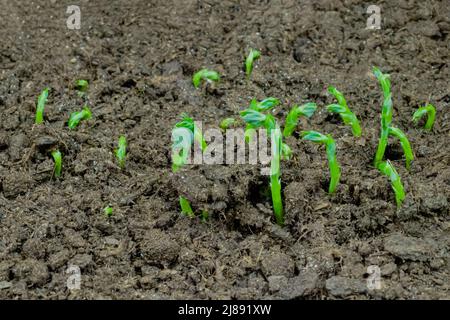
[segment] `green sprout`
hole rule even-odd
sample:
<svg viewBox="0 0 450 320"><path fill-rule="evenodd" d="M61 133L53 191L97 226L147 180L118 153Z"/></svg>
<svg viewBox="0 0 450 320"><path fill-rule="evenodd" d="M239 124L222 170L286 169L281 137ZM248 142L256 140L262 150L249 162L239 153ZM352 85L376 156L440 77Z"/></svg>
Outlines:
<svg viewBox="0 0 450 320"><path fill-rule="evenodd" d="M313 115L317 108L317 105L314 103L307 103L305 104L300 106L296 105L293 107L287 116L283 133L284 137L286 137L291 136L297 126L299 117L302 116L309 118Z"/></svg>
<svg viewBox="0 0 450 320"><path fill-rule="evenodd" d="M400 207L405 197L404 187L403 186L399 175L395 169L395 168L389 160L387 160L387 161L379 163L377 167L382 173L390 178L392 189L394 190L397 206Z"/></svg>
<svg viewBox="0 0 450 320"><path fill-rule="evenodd" d="M111 217L113 214L113 208L109 206L105 207L103 211L104 211L104 213L107 217Z"/></svg>
<svg viewBox="0 0 450 320"><path fill-rule="evenodd" d="M219 126L222 130L226 131L229 127L235 124L236 120L233 118L225 118L225 119L221 121Z"/></svg>
<svg viewBox="0 0 450 320"><path fill-rule="evenodd" d="M172 137L173 141L172 148L172 171L177 172L180 168L186 164L189 156L191 147L195 140L196 142L197 140L203 152L206 149L207 145L200 129L195 124L194 120L186 114L182 114L182 120L177 123L172 131ZM179 199L182 212L185 216L193 217L194 213L191 207L189 200L182 196Z"/></svg>
<svg viewBox="0 0 450 320"><path fill-rule="evenodd" d="M259 102L255 99L252 99L248 110L253 110L259 113L273 109L275 107L280 103L278 99L271 97L269 97ZM256 129L251 123L247 122L245 130L245 140L248 144L250 142L254 133L254 129Z"/></svg>
<svg viewBox="0 0 450 320"><path fill-rule="evenodd" d="M436 110L434 106L430 104L426 104L428 105L421 107L417 109L413 115L413 121L417 124L418 121L426 114L427 114L427 120L425 124L424 129L429 130L431 130L434 124L436 112Z"/></svg>
<svg viewBox="0 0 450 320"><path fill-rule="evenodd" d="M354 136L359 137L361 136L361 128L358 120L356 116L350 109L347 104L346 100L343 94L331 85L328 89L329 92L334 95L338 102L338 104L332 104L327 106L327 110L332 113L338 113L343 121L346 125L350 125L352 128L352 132Z"/></svg>
<svg viewBox="0 0 450 320"><path fill-rule="evenodd" d="M245 67L247 78L249 78L252 72L253 68L254 61L260 58L261 54L260 51L254 49L250 49L250 52L245 61Z"/></svg>
<svg viewBox="0 0 450 320"><path fill-rule="evenodd" d="M405 155L406 163L406 168L409 169L410 165L414 158L410 144L405 134L399 129L391 126L393 113L392 100L392 96L390 88L390 80L388 74L383 74L376 66L373 69L374 74L378 79L382 89L384 98L383 103L381 117L381 133L380 137L374 162L375 168L382 162L388 142L389 136L393 136L399 139L402 148Z"/></svg>
<svg viewBox="0 0 450 320"><path fill-rule="evenodd" d="M61 176L62 166L62 156L60 151L58 150L54 150L50 152L54 160L54 173L55 177L59 177Z"/></svg>
<svg viewBox="0 0 450 320"><path fill-rule="evenodd" d="M194 213L192 209L189 201L185 198L181 196L180 197L179 199L182 213L183 214L189 217L194 217Z"/></svg>
<svg viewBox="0 0 450 320"><path fill-rule="evenodd" d="M92 114L88 106L84 106L83 110L78 112L72 112L68 121L68 127L71 129L75 129L78 125L81 120L87 120L91 118L92 116Z"/></svg>
<svg viewBox="0 0 450 320"><path fill-rule="evenodd" d="M45 88L41 93L38 98L37 106L36 110L35 123L38 124L42 123L43 121L43 117L45 105L47 101L49 90L49 88Z"/></svg>
<svg viewBox="0 0 450 320"><path fill-rule="evenodd" d="M318 132L314 131L303 131L301 134L302 139L314 142L314 143L323 144L326 146L326 151L330 173L330 177L329 192L330 194L334 193L339 182L340 176L341 174L339 164L336 157L336 145L334 139L329 135L324 135Z"/></svg>
<svg viewBox="0 0 450 320"><path fill-rule="evenodd" d="M201 80L203 80L209 82L217 82L221 79L219 73L213 70L206 69L202 69L194 74L192 80L194 87L197 88L199 87Z"/></svg>
<svg viewBox="0 0 450 320"><path fill-rule="evenodd" d="M271 141L272 153L270 175L270 183L273 208L275 217L277 224L282 225L284 224L284 218L281 194L281 179L280 162L284 152L286 158L291 151L289 147L283 147L282 136L280 128L275 119L272 115L266 115L250 107L250 108L241 112L241 116L245 122L255 129L261 127L265 128L271 136Z"/></svg>
<svg viewBox="0 0 450 320"><path fill-rule="evenodd" d="M79 79L81 80L76 80L76 88L78 91L78 95L81 97L85 95L87 91L89 84L87 80Z"/></svg>
<svg viewBox="0 0 450 320"><path fill-rule="evenodd" d="M124 168L125 164L126 153L127 145L126 137L124 136L120 136L119 139L118 143L118 147L115 151L115 154L118 160L120 168Z"/></svg>

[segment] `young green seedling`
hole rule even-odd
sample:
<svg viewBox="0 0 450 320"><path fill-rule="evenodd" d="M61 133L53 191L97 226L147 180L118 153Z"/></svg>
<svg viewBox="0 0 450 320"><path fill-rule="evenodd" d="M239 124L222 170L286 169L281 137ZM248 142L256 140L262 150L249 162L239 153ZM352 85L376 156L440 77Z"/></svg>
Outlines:
<svg viewBox="0 0 450 320"><path fill-rule="evenodd" d="M379 163L377 169L378 167L379 171L390 178L392 189L394 190L397 206L400 207L405 197L404 187L403 186L399 175L395 169L395 168L389 160L387 160L387 161Z"/></svg>
<svg viewBox="0 0 450 320"><path fill-rule="evenodd" d="M199 87L201 80L202 80L206 81L210 83L213 82L217 82L221 79L219 73L213 70L206 69L202 69L194 74L192 80L194 87L197 88Z"/></svg>
<svg viewBox="0 0 450 320"><path fill-rule="evenodd" d="M76 112L71 113L70 117L68 121L68 126L70 129L74 129L78 126L79 122L83 120L87 120L91 118L92 116L92 114L88 106L84 106L83 110Z"/></svg>
<svg viewBox="0 0 450 320"><path fill-rule="evenodd" d="M332 104L327 106L327 110L332 113L338 113L343 121L346 125L350 125L352 128L352 132L354 136L359 137L361 136L361 128L358 120L356 116L349 108L343 94L331 85L328 89L329 92L334 95L338 102L338 104Z"/></svg>
<svg viewBox="0 0 450 320"><path fill-rule="evenodd" d="M387 145L389 136L393 136L399 139L406 159L406 168L409 169L411 162L414 158L410 144L405 134L399 129L391 126L393 113L392 102L392 95L390 89L390 80L388 74L383 74L376 66L373 69L374 74L378 79L382 89L384 98L383 103L381 117L381 132L374 163L376 167L382 162Z"/></svg>
<svg viewBox="0 0 450 320"><path fill-rule="evenodd" d="M248 110L253 110L258 112L259 113L271 110L279 104L279 100L275 98L271 97L269 97L259 102L255 99L252 99ZM256 129L251 123L247 123L246 125L245 132L245 140L248 144L251 141L253 133L255 132L254 129Z"/></svg>
<svg viewBox="0 0 450 320"><path fill-rule="evenodd" d="M125 165L126 154L127 144L126 137L124 136L120 136L119 139L118 143L118 147L115 151L115 154L118 160L119 166L123 169Z"/></svg>
<svg viewBox="0 0 450 320"><path fill-rule="evenodd" d="M236 123L236 120L233 118L224 118L226 119L222 120L219 126L222 130L226 131L228 128Z"/></svg>
<svg viewBox="0 0 450 320"><path fill-rule="evenodd" d="M421 107L417 109L413 115L413 121L417 124L418 121L426 114L427 114L427 120L425 124L424 129L429 130L431 130L433 126L435 120L436 110L434 106L430 104L426 104L428 105Z"/></svg>
<svg viewBox="0 0 450 320"><path fill-rule="evenodd" d="M250 49L250 51L245 61L245 65L246 75L248 79L252 73L254 61L260 58L261 54L260 55L260 51L254 49Z"/></svg>
<svg viewBox="0 0 450 320"><path fill-rule="evenodd" d="M207 145L200 129L195 124L194 120L184 113L180 122L176 123L174 128L172 131L173 140L172 149L172 171L176 172L187 163L188 156L189 156L191 147L195 140L198 142L203 152L206 149ZM183 214L189 217L194 217L194 213L189 202L189 200L180 195L179 200L181 208Z"/></svg>
<svg viewBox="0 0 450 320"><path fill-rule="evenodd" d="M88 87L89 84L87 80L79 79L81 80L76 80L76 88L78 91L78 95L81 97L85 95L87 91Z"/></svg>
<svg viewBox="0 0 450 320"><path fill-rule="evenodd" d="M108 206L104 208L104 213L106 217L111 217L113 214L113 208L109 206Z"/></svg>
<svg viewBox="0 0 450 320"><path fill-rule="evenodd" d="M38 124L42 123L44 118L44 111L45 105L47 101L49 90L49 88L45 88L41 93L38 98L37 106L36 111L35 119L35 123Z"/></svg>
<svg viewBox="0 0 450 320"><path fill-rule="evenodd" d="M336 145L334 139L329 135L324 135L318 132L314 131L302 131L301 134L302 139L314 142L314 143L323 144L326 146L326 151L330 173L330 177L329 192L330 194L334 193L339 182L340 177L341 173L339 164L336 157Z"/></svg>
<svg viewBox="0 0 450 320"><path fill-rule="evenodd" d="M309 118L313 115L317 108L317 105L314 103L307 103L305 104L300 106L296 105L293 107L287 116L285 123L285 126L283 132L283 136L286 137L291 136L297 126L300 115Z"/></svg>
<svg viewBox="0 0 450 320"><path fill-rule="evenodd" d="M284 218L281 194L281 175L280 164L281 158L283 155L283 150L286 154L284 156L287 158L291 152L289 147L283 147L282 136L280 128L275 119L272 115L266 115L254 109L250 108L241 112L241 116L245 122L255 129L261 127L265 128L271 137L272 156L271 160L270 177L270 183L273 207L276 222L280 225L284 225Z"/></svg>
<svg viewBox="0 0 450 320"><path fill-rule="evenodd" d="M190 204L190 202L185 198L181 196L180 197L179 199L182 213L183 214L187 216L191 218L195 216Z"/></svg>
<svg viewBox="0 0 450 320"><path fill-rule="evenodd" d="M61 176L62 166L62 156L60 151L58 150L54 150L50 152L54 160L54 175L55 177L59 177Z"/></svg>

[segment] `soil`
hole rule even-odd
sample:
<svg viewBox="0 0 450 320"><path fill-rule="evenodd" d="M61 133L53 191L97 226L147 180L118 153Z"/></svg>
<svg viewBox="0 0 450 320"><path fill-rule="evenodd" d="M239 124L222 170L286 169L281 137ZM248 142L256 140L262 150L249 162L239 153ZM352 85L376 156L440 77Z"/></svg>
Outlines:
<svg viewBox="0 0 450 320"><path fill-rule="evenodd" d="M450 84L450 13L447 1L398 0L377 2L381 7L381 30L366 30L368 2L356 0L293 1L210 1L78 0L81 11L81 30L71 30L66 27L66 9L73 1L48 1L18 2L2 0L0 18L0 298L15 299L441 299L450 299L450 142ZM281 228L274 223L267 176L262 176L258 165L191 165L173 175L170 162L171 129L184 111L208 127L216 127L224 117L236 117L252 98L262 99L271 96L279 98L283 104L273 112L281 123L292 105L314 100L320 108L309 121L302 120L299 127L333 134L343 175L335 196L327 195L328 173L324 148L298 139L298 134L286 140L293 150L293 159L282 162L282 182L287 226ZM370 70L375 65L391 75L394 106L394 124L408 134L416 157L410 171L406 170L399 142L391 140L387 153L402 177L408 195L402 207L397 209L389 181L371 165L378 141L382 93ZM334 102L325 89L332 84L345 94L347 101L362 123L363 137L354 139L348 126L326 112L324 105ZM433 132L427 132L410 122L414 109L429 101L438 110ZM222 78L216 86L194 90L190 76L203 66L220 71ZM208 205L210 216L206 223L180 215L178 199L180 193L190 199L195 210ZM92 107L93 118L72 131L66 127L69 113L81 109L85 101ZM47 86L51 88L43 125L34 125L35 102L41 90ZM113 154L120 134L127 135L129 147L125 170L119 168ZM262 57L256 63L250 80L246 81L242 60L250 48L261 49ZM55 147L63 152L63 171L61 179L52 178L53 162L48 152ZM81 289L72 291L67 287L68 267L75 264L81 269ZM369 266L378 266L381 271L381 289L368 289ZM76 79L88 79L90 84L86 99L78 96L73 84ZM109 204L115 211L109 219L102 211Z"/></svg>

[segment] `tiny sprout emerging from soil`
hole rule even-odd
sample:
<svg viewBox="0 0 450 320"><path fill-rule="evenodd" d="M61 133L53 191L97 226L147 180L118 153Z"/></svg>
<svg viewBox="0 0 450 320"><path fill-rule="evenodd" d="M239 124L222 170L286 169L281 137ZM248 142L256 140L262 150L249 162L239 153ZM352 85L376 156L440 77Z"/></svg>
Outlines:
<svg viewBox="0 0 450 320"><path fill-rule="evenodd" d="M108 206L103 209L105 216L110 217L113 215L113 208L109 206Z"/></svg>
<svg viewBox="0 0 450 320"><path fill-rule="evenodd" d="M233 118L225 118L225 119L221 121L220 125L219 125L222 130L226 131L228 128L236 123L236 120Z"/></svg>
<svg viewBox="0 0 450 320"><path fill-rule="evenodd" d="M246 123L255 129L261 127L265 128L271 136L272 140L272 152L270 175L270 183L273 207L275 217L277 224L282 225L284 224L284 218L281 194L281 178L280 162L282 156L289 158L292 152L288 146L283 146L282 136L280 128L275 119L272 115L266 115L252 108L252 107L241 112L241 116Z"/></svg>
<svg viewBox="0 0 450 320"><path fill-rule="evenodd" d="M250 51L245 61L245 69L247 78L249 78L252 72L253 68L254 61L260 58L261 54L260 51L254 49L250 49Z"/></svg>
<svg viewBox="0 0 450 320"><path fill-rule="evenodd" d="M379 163L378 166L379 171L390 178L392 189L394 190L397 206L400 207L405 197L404 187L403 186L400 177L395 168L389 160L387 160L387 161Z"/></svg>
<svg viewBox="0 0 450 320"><path fill-rule="evenodd" d="M336 157L336 145L334 139L329 135L324 135L318 132L314 131L303 131L301 134L302 139L314 142L314 143L323 144L326 146L326 151L330 173L330 177L329 192L330 194L334 193L339 182L340 176L341 174L339 164Z"/></svg>
<svg viewBox="0 0 450 320"><path fill-rule="evenodd" d="M297 126L299 117L302 116L309 118L313 115L317 108L317 105L314 103L307 103L305 104L300 106L294 105L294 106L289 113L286 119L285 123L285 127L283 133L284 137L286 137L291 136Z"/></svg>
<svg viewBox="0 0 450 320"><path fill-rule="evenodd" d="M78 125L80 121L90 119L92 116L92 114L88 106L84 106L83 110L81 111L71 113L68 123L68 127L71 129L75 129Z"/></svg>
<svg viewBox="0 0 450 320"><path fill-rule="evenodd" d="M76 80L76 88L78 91L78 95L81 97L85 95L87 91L89 84L87 80L79 79L81 80Z"/></svg>
<svg viewBox="0 0 450 320"><path fill-rule="evenodd" d="M328 89L329 92L334 95L338 102L338 104L332 104L327 106L327 110L332 113L338 113L343 121L346 125L350 125L352 128L352 132L354 136L359 137L361 136L361 128L358 120L355 114L349 108L343 94L331 85Z"/></svg>
<svg viewBox="0 0 450 320"><path fill-rule="evenodd" d="M183 214L191 218L192 218L195 216L190 204L190 202L185 198L181 196L180 197L179 199L182 212L182 214Z"/></svg>
<svg viewBox="0 0 450 320"><path fill-rule="evenodd" d="M49 90L49 88L45 88L41 93L38 98L37 106L36 110L35 123L38 124L42 123L44 117L43 117L45 105L47 101Z"/></svg>
<svg viewBox="0 0 450 320"><path fill-rule="evenodd" d="M436 112L436 110L434 106L430 104L426 104L428 105L421 107L417 109L413 115L413 121L417 124L418 121L426 114L427 114L427 120L425 124L424 129L428 130L432 129L434 124Z"/></svg>
<svg viewBox="0 0 450 320"><path fill-rule="evenodd" d="M271 97L269 97L259 102L255 99L253 99L250 103L249 109L245 110L244 111L244 112L250 110L256 111L258 113L271 110L279 104L279 100L275 98ZM256 128L251 122L247 122L247 124L245 130L245 140L248 144L251 141L252 137L252 133L254 133L253 129L257 129ZM252 113L251 111L248 112ZM248 116L251 117L251 115Z"/></svg>
<svg viewBox="0 0 450 320"><path fill-rule="evenodd" d="M126 154L127 144L126 137L124 136L120 136L119 139L118 143L118 147L115 151L115 154L118 160L119 166L123 169L125 165Z"/></svg>
<svg viewBox="0 0 450 320"><path fill-rule="evenodd" d="M391 126L393 113L392 100L390 85L389 75L382 73L376 66L373 69L374 74L378 79L382 89L384 98L383 103L381 117L381 133L374 162L376 168L382 162L387 145L389 136L393 136L399 139L406 159L406 168L409 169L410 165L414 158L410 144L405 134L399 129Z"/></svg>
<svg viewBox="0 0 450 320"><path fill-rule="evenodd" d="M60 151L58 150L54 150L50 152L54 160L54 175L55 177L59 177L61 176L62 166L62 156Z"/></svg>
<svg viewBox="0 0 450 320"><path fill-rule="evenodd" d="M206 69L202 69L194 74L192 80L194 87L197 88L199 87L201 80L203 80L209 82L217 82L221 79L219 73L213 70Z"/></svg>

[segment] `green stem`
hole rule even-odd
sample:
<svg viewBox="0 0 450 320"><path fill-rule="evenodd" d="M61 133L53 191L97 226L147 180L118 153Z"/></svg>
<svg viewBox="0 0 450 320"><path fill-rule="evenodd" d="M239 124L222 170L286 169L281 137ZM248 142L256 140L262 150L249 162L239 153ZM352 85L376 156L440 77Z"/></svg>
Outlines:
<svg viewBox="0 0 450 320"><path fill-rule="evenodd" d="M59 177L61 176L62 166L62 156L60 151L58 150L53 150L51 153L52 156L54 160L54 173L55 177Z"/></svg>
<svg viewBox="0 0 450 320"><path fill-rule="evenodd" d="M185 216L191 217L191 218L195 216L190 204L189 200L181 196L180 197L180 204L182 212L182 214L187 215Z"/></svg>

